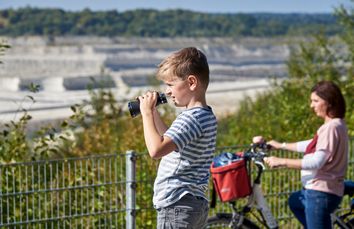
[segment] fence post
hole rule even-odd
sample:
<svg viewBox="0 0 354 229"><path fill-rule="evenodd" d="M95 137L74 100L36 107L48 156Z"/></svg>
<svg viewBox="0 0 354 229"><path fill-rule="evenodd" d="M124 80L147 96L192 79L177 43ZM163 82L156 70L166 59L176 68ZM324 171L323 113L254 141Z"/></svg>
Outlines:
<svg viewBox="0 0 354 229"><path fill-rule="evenodd" d="M135 229L136 227L136 221L135 223L136 215L136 211L135 207L136 203L136 153L133 151L127 151L126 154L126 229Z"/></svg>

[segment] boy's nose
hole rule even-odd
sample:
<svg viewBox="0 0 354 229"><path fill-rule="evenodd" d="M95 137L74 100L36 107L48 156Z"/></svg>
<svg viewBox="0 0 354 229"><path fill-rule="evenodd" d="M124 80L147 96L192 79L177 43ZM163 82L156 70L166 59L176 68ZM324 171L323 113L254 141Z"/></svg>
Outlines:
<svg viewBox="0 0 354 229"><path fill-rule="evenodd" d="M166 88L165 93L166 95L170 96L171 94L171 90L168 89L170 88Z"/></svg>

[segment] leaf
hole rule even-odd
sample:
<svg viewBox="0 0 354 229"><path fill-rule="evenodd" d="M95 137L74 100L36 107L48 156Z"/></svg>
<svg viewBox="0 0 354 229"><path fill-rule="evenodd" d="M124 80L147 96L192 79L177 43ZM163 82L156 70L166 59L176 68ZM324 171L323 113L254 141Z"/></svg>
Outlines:
<svg viewBox="0 0 354 229"><path fill-rule="evenodd" d="M69 138L67 138L62 135L60 135L59 138L65 141L69 140L67 139Z"/></svg>
<svg viewBox="0 0 354 229"><path fill-rule="evenodd" d="M65 120L61 123L61 127L64 128L68 126L69 125L67 120Z"/></svg>
<svg viewBox="0 0 354 229"><path fill-rule="evenodd" d="M39 91L40 87L40 85L36 84L35 85L32 81L28 86L28 90L31 92L36 93Z"/></svg>
<svg viewBox="0 0 354 229"><path fill-rule="evenodd" d="M55 139L55 135L52 133L50 133L49 136L52 141L56 140Z"/></svg>
<svg viewBox="0 0 354 229"><path fill-rule="evenodd" d="M76 113L77 109L76 105L70 107L73 112Z"/></svg>
<svg viewBox="0 0 354 229"><path fill-rule="evenodd" d="M29 98L32 102L35 102L35 100L33 96L28 95L25 97Z"/></svg>

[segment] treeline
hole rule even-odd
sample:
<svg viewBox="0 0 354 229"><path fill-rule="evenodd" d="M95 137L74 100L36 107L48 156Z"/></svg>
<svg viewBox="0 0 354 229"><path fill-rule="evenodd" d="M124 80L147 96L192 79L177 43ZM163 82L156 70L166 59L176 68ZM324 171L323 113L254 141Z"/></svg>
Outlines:
<svg viewBox="0 0 354 229"><path fill-rule="evenodd" d="M320 31L324 34L329 35L333 35L340 32L340 28L336 22L336 17L331 14L300 14L295 13L289 14L261 13L243 14L245 13L226 14L204 13L196 12L185 10L170 10L162 11L143 9L131 11L119 12L115 10L107 11L92 11L88 9L76 12L66 11L59 9L43 9L27 7L18 9L6 9L0 11L0 35L11 36L34 35L56 36L75 35L116 36L164 37L227 37L250 36L265 37L278 36L309 35L318 33Z"/></svg>

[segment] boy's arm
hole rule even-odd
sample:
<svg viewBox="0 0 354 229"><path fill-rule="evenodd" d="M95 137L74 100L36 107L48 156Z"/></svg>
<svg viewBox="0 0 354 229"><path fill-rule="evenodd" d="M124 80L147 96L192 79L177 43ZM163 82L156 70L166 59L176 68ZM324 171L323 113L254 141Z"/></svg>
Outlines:
<svg viewBox="0 0 354 229"><path fill-rule="evenodd" d="M154 122L153 115L151 114L145 114L141 117L143 117L143 122L144 134L145 142L149 152L149 154L152 158L157 159L158 159L168 154L176 149L177 149L177 147L174 142L170 138L166 136L162 136L159 134Z"/></svg>
<svg viewBox="0 0 354 229"><path fill-rule="evenodd" d="M155 107L154 111L153 109L154 122L158 132L161 136L167 131L168 127L163 121L160 116L158 112Z"/></svg>
<svg viewBox="0 0 354 229"><path fill-rule="evenodd" d="M148 92L143 96L139 96L141 115L142 115L144 134L145 142L150 155L152 158L157 159L177 149L177 147L174 142L170 138L165 136L161 136L160 131L164 133L167 128L165 124L162 121L158 113L154 114L155 106L157 97L157 93Z"/></svg>

